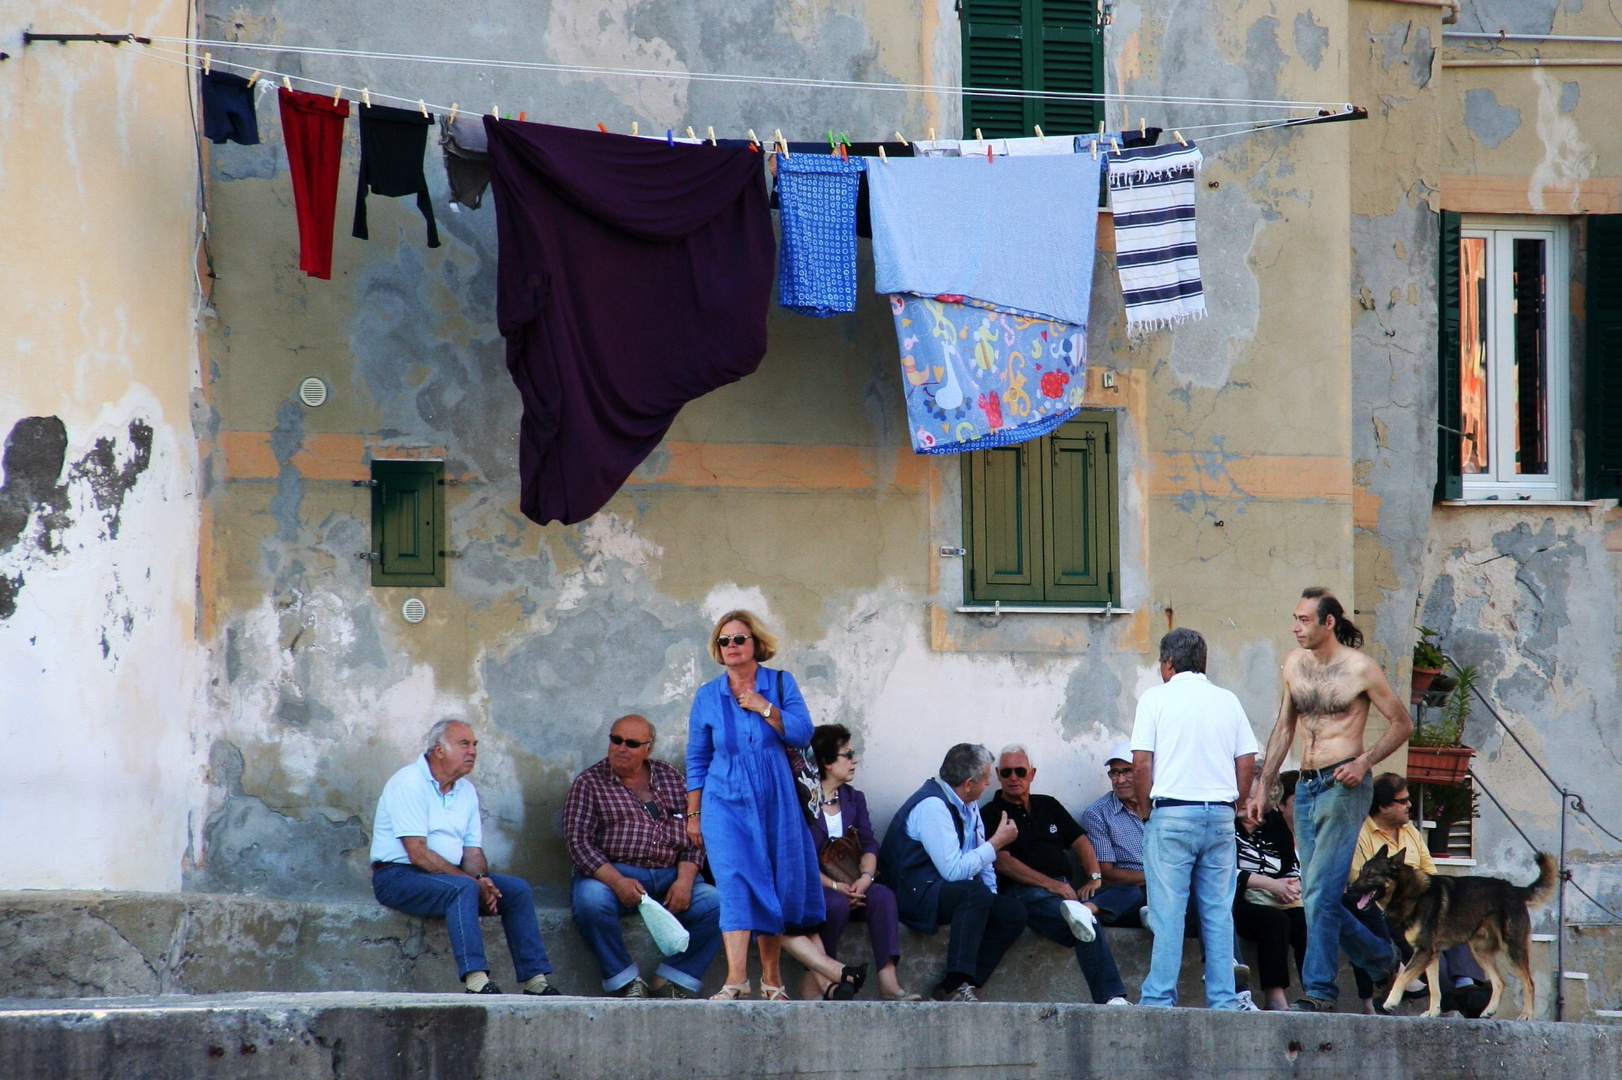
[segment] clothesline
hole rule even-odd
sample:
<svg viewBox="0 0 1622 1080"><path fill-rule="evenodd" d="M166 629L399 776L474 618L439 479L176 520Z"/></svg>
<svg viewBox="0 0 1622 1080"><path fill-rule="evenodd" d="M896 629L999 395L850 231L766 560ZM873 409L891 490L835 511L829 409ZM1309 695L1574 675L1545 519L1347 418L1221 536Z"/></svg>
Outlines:
<svg viewBox="0 0 1622 1080"><path fill-rule="evenodd" d="M1173 105L1246 108L1351 110L1347 102L1270 99L1223 98L1173 95L1040 91L898 83L876 83L851 80L822 80L795 77L621 68L526 61L355 50L245 42L200 38L159 36L148 40L192 47L248 50L255 52L381 60L616 77L896 93L920 93L1027 100L1087 102L1137 102Z"/></svg>
<svg viewBox="0 0 1622 1080"><path fill-rule="evenodd" d="M260 68L238 61L210 58L210 64L258 75L261 79L284 80L333 91L336 98L346 90L384 101L396 102L405 107L417 107L430 114L451 115L473 115L483 111L475 108L462 109L459 104L445 105L337 83L267 68ZM1234 121L1216 124L1194 125L1179 130L1190 132L1218 132L1204 137L1205 141L1269 130L1321 122L1321 115L1258 121ZM152 45L143 50L143 55L191 69L202 69L204 60L189 52L165 49ZM1347 113L1353 111L1351 106L1339 106ZM152 41L184 40L156 38ZM1070 136L1054 133L1056 138ZM492 106L491 112L496 113L496 106Z"/></svg>

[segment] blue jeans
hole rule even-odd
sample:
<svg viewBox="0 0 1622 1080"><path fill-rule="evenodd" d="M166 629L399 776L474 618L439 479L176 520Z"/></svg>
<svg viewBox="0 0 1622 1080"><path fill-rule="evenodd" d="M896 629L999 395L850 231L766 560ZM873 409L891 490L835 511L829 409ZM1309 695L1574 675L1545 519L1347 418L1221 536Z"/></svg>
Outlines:
<svg viewBox="0 0 1622 1080"><path fill-rule="evenodd" d="M1027 926L1036 933L1063 946L1074 948L1079 967L1095 1003L1102 1004L1115 997L1124 997L1126 992L1101 928L1092 942L1082 943L1073 936L1061 913L1062 899L1038 885L1010 885L1005 891L1024 905Z"/></svg>
<svg viewBox="0 0 1622 1080"><path fill-rule="evenodd" d="M621 905L611 889L601 881L575 873L570 894L574 920L584 940L599 960L605 992L617 991L639 976L639 970L626 949L620 919L636 911ZM693 883L689 907L676 916L691 935L688 949L663 961L656 970L657 975L696 994L704 976L721 943L719 892L700 878ZM617 872L640 883L650 896L661 903L677 879L677 868L650 869L614 862Z"/></svg>
<svg viewBox="0 0 1622 1080"><path fill-rule="evenodd" d="M1356 788L1349 788L1327 776L1310 780L1303 777L1296 787L1295 836L1301 874L1301 896L1307 924L1307 949L1301 972L1304 995L1322 1001L1335 1002L1339 992L1335 980L1342 948L1353 964L1379 979L1390 973L1397 958L1392 944L1358 921L1342 904L1359 830L1372 802L1372 770Z"/></svg>
<svg viewBox="0 0 1622 1080"><path fill-rule="evenodd" d="M461 979L473 971L489 971L479 920L479 887L473 879L450 874L433 874L408 865L390 863L373 871L373 894L381 905L413 915L444 918ZM552 972L538 927L530 886L520 878L490 873L490 877L502 894L496 904L519 982L523 982L537 974Z"/></svg>
<svg viewBox="0 0 1622 1080"><path fill-rule="evenodd" d="M1234 937L1232 907L1237 878L1233 807L1224 805L1156 806L1146 825L1144 855L1150 929L1153 934L1151 965L1140 991L1140 1005L1169 1007L1177 1004L1177 982L1182 960L1185 916L1192 892L1205 945L1204 980L1207 1008L1237 1009L1233 967Z"/></svg>
<svg viewBox="0 0 1622 1080"><path fill-rule="evenodd" d="M1139 912L1147 903L1146 886L1120 884L1103 887L1096 891L1089 900L1096 908L1099 921L1104 925L1126 927L1141 927Z"/></svg>

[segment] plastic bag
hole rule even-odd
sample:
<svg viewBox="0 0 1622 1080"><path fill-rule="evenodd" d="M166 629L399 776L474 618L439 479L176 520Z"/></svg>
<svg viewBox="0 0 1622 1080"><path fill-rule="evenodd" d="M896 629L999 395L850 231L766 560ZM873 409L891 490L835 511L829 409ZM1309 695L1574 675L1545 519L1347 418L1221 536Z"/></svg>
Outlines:
<svg viewBox="0 0 1622 1080"><path fill-rule="evenodd" d="M690 941L690 933L672 913L645 892L639 902L638 911L655 943L663 955L672 956L686 951Z"/></svg>

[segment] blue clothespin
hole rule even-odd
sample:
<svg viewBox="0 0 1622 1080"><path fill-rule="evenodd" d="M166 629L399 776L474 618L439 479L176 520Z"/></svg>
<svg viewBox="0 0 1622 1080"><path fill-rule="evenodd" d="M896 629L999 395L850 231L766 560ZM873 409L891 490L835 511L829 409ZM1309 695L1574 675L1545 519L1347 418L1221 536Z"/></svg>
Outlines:
<svg viewBox="0 0 1622 1080"><path fill-rule="evenodd" d="M673 134L671 129L667 129L667 144L673 147L674 143Z"/></svg>

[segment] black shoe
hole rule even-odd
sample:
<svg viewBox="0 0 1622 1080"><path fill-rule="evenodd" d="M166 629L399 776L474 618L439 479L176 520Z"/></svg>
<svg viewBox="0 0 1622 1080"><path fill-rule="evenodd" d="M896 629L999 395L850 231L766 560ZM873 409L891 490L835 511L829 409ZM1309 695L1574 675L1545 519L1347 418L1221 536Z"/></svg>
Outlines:
<svg viewBox="0 0 1622 1080"><path fill-rule="evenodd" d="M1305 996L1292 1003L1289 1007L1289 1011L1296 1012L1326 1013L1334 1012L1336 1007L1334 1002L1327 1001L1309 996Z"/></svg>
<svg viewBox="0 0 1622 1080"><path fill-rule="evenodd" d="M840 981L829 985L823 995L824 1000L852 1000L864 985L867 972L867 964L856 966L843 966Z"/></svg>
<svg viewBox="0 0 1622 1080"><path fill-rule="evenodd" d="M525 993L532 996L563 996L560 990L548 982L539 991L532 991L526 990Z"/></svg>
<svg viewBox="0 0 1622 1080"><path fill-rule="evenodd" d="M611 995L624 999L644 999L650 997L650 987L641 977L637 976L620 988L611 992ZM546 985L550 988L550 982Z"/></svg>
<svg viewBox="0 0 1622 1080"><path fill-rule="evenodd" d="M501 994L502 992L497 985L492 982L487 982L483 988L477 991L467 990L466 992L472 994Z"/></svg>

